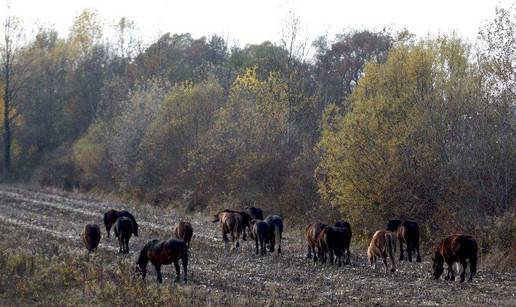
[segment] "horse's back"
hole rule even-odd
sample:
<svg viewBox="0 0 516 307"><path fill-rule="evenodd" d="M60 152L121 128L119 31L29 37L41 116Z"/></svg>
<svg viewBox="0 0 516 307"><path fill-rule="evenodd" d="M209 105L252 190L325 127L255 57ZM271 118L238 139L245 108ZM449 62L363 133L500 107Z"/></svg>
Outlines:
<svg viewBox="0 0 516 307"><path fill-rule="evenodd" d="M89 251L96 248L98 245L100 241L101 237L100 227L98 225L94 224L87 224L84 229L82 235L83 241Z"/></svg>
<svg viewBox="0 0 516 307"><path fill-rule="evenodd" d="M251 217L253 219L259 220L263 220L263 212L261 208L253 207L249 207L247 210L247 212Z"/></svg>

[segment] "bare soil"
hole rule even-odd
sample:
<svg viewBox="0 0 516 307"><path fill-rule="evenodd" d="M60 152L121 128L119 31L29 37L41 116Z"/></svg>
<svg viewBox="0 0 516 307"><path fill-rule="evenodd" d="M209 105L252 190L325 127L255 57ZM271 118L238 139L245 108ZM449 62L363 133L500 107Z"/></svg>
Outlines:
<svg viewBox="0 0 516 307"><path fill-rule="evenodd" d="M173 212L151 207L132 207L127 204L91 199L84 195L24 186L0 185L0 241L21 241L23 248L44 252L49 249L59 249L76 250L77 255L83 255L85 250L80 239L80 233L85 224L91 222L97 223L103 230L99 251L94 257L113 264L119 261L134 262L138 251L148 240L156 238L165 239L171 236L173 226L182 219L191 221L195 230L190 252L189 285L178 285L207 305L285 305L289 306L388 305L516 305L516 272L503 273L483 270L482 263L473 282L449 282L431 279L431 264L428 256L423 257L423 263L401 263L396 273L385 274L380 262L375 271L367 265L364 249L352 248L352 265L339 267L314 263L306 257L306 247L300 231L285 229L282 255L268 253L265 257L254 255L254 242L242 242L241 247L234 251L224 244L217 224L211 223L210 217L186 216ZM125 208L132 211L140 225L140 236L131 238L129 255L118 255L118 243L114 237L107 239L102 220L103 213L112 208ZM163 268L165 283L173 283L176 275L172 265ZM154 269L150 266L146 284L156 284Z"/></svg>

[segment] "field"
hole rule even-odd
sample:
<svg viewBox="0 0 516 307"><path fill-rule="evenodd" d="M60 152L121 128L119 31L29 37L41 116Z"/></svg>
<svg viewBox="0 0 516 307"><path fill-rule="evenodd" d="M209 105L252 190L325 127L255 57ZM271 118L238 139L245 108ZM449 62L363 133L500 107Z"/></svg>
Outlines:
<svg viewBox="0 0 516 307"><path fill-rule="evenodd" d="M385 275L380 264L375 271L367 266L364 248L352 246L352 265L340 267L316 264L306 259L306 248L300 230L285 229L282 255L270 254L263 258L254 254L254 244L244 241L239 250L231 251L222 241L218 225L211 223L209 216L182 216L174 212L148 207L134 207L120 203L92 199L84 195L22 186L0 185L0 301L1 305L33 304L38 305L131 305L149 304L218 306L223 305L283 305L287 306L388 305L516 305L516 271L505 273L484 270L481 261L478 274L472 283L436 281L430 278L431 264L428 250L423 251L423 263L402 263L397 273ZM169 238L173 227L181 219L190 220L195 228L190 254L189 281L187 285L173 283L175 273L172 266L163 267L165 282L158 287L154 270L150 265L147 281L143 282L133 274L136 252L151 238ZM88 222L102 223L102 214L109 208L130 208L140 224L140 236L131 238L129 255L118 255L118 246L115 238L106 239L104 229L99 251L88 258L79 236L83 226Z"/></svg>

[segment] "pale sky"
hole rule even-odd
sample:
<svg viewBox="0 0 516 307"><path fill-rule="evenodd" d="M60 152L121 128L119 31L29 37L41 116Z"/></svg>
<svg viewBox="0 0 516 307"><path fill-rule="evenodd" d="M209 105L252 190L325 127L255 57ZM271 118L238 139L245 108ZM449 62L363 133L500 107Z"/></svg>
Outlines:
<svg viewBox="0 0 516 307"><path fill-rule="evenodd" d="M75 16L86 8L96 10L107 27L122 17L126 17L136 22L140 35L148 42L167 32L176 33L190 32L195 39L203 35L220 34L232 44L236 43L240 45L260 43L266 40L278 42L290 9L300 18L304 31L304 37L310 42L318 36L327 34L331 40L335 34L347 29L373 29L380 30L385 26L397 30L405 27L420 37L430 34L449 33L453 31L472 41L476 38L479 27L487 19L493 19L496 5L508 8L515 0L389 0L320 0L316 1L300 0L181 0L150 0L146 1L118 0L0 0L0 18L5 17L7 1L11 2L11 14L21 18L24 22L26 28L34 27L35 23L54 26L62 36L66 36Z"/></svg>

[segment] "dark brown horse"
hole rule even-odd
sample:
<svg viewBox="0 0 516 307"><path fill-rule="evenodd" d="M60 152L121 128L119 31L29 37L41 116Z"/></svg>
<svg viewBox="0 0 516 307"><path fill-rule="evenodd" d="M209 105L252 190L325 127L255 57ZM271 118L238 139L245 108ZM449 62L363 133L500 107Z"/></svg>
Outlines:
<svg viewBox="0 0 516 307"><path fill-rule="evenodd" d="M400 248L400 255L399 260L401 261L406 260L404 253L403 244L406 244L407 248L406 248L408 256L408 261L412 263L412 254L417 253L416 262L421 262L421 258L419 248L420 233L420 229L417 222L409 221L393 220L389 220L387 226L388 231L396 232Z"/></svg>
<svg viewBox="0 0 516 307"><path fill-rule="evenodd" d="M322 260L322 262L326 262L326 255L328 255L332 265L334 262L334 257L339 266L343 265L342 264L342 257L345 255L344 264L350 264L350 252L349 248L351 240L351 234L348 228L342 227L328 226L323 228L319 234L317 242L320 256Z"/></svg>
<svg viewBox="0 0 516 307"><path fill-rule="evenodd" d="M472 237L468 235L454 234L441 241L432 259L433 261L434 278L439 279L444 270L444 262L447 262L448 270L445 280L455 281L455 274L453 268L453 264L456 262L460 263L462 267L462 271L460 274L460 281L464 283L465 277L465 273L467 266L467 261L469 258L470 268L470 275L468 281L471 281L474 275L476 274L478 246L476 240Z"/></svg>
<svg viewBox="0 0 516 307"><path fill-rule="evenodd" d="M313 258L315 263L317 260L317 254L319 253L316 253L317 242L319 235L323 228L327 227L327 225L323 223L319 222L313 222L315 223L311 223L306 227L305 232L305 237L307 241L308 249L307 257L308 259L312 258L312 254L313 254Z"/></svg>
<svg viewBox="0 0 516 307"><path fill-rule="evenodd" d="M119 251L121 253L125 253L125 254L129 253L129 246L128 244L133 232L133 224L130 218L123 216L116 220L114 230L115 234L118 239L119 245L120 246Z"/></svg>
<svg viewBox="0 0 516 307"><path fill-rule="evenodd" d="M232 248L239 248L239 240L243 222L244 222L241 214L237 212L231 212L223 211L216 214L213 222L219 222L220 228L221 228L222 236L224 242L228 242L227 234L231 235L232 242L233 244Z"/></svg>
<svg viewBox="0 0 516 307"><path fill-rule="evenodd" d="M394 273L396 269L394 254L396 250L396 240L395 235L393 232L385 230L380 230L375 232L368 248L367 252L368 256L369 263L374 269L376 266L376 258L381 257L383 261L385 269L385 273L389 272L388 271L388 267L387 258L390 258L392 266L391 267L391 272Z"/></svg>
<svg viewBox="0 0 516 307"><path fill-rule="evenodd" d="M252 226L251 233L251 237L255 240L256 254L259 254L259 246L260 248L260 252L261 256L266 255L266 244L268 240L268 236L269 232L268 225L267 223L261 220L257 220L253 219L251 222Z"/></svg>
<svg viewBox="0 0 516 307"><path fill-rule="evenodd" d="M239 211L230 209L226 209L221 212L223 212L236 213L240 215L242 220L242 222L240 225L240 231L242 234L242 240L246 241L247 239L246 228L250 234L251 230L251 220L254 218L246 211Z"/></svg>
<svg viewBox="0 0 516 307"><path fill-rule="evenodd" d="M164 265L174 264L176 272L176 282L179 282L180 274L179 259L181 259L184 273L184 278L183 278L185 285L187 282L188 249L185 242L181 240L171 239L165 241L151 240L141 249L137 262L137 270L142 274L142 278L145 279L147 265L149 261L152 263L155 268L157 275L157 281L162 284L162 279L161 266Z"/></svg>
<svg viewBox="0 0 516 307"><path fill-rule="evenodd" d="M281 253L281 245L283 229L284 228L282 218L278 215L269 215L265 220L265 221L268 225L269 233L268 238L269 250L271 253L275 251L275 246L277 243L278 249L278 253Z"/></svg>
<svg viewBox="0 0 516 307"><path fill-rule="evenodd" d="M90 253L98 247L101 238L101 234L99 226L96 224L87 224L84 228L84 229L81 235L84 244L88 251L88 255Z"/></svg>
<svg viewBox="0 0 516 307"><path fill-rule="evenodd" d="M126 210L117 210L111 209L104 214L104 222L107 234L109 239L110 235L110 231L112 226L116 221L119 217L127 217L132 220L133 225L133 229L132 231L135 236L138 236L138 225L135 218L134 217L131 213Z"/></svg>
<svg viewBox="0 0 516 307"><path fill-rule="evenodd" d="M192 238L193 234L193 228L191 224L191 223L184 221L180 221L180 223L175 227L174 232L174 236L179 239L183 240L187 245L188 249L190 246L190 242Z"/></svg>

